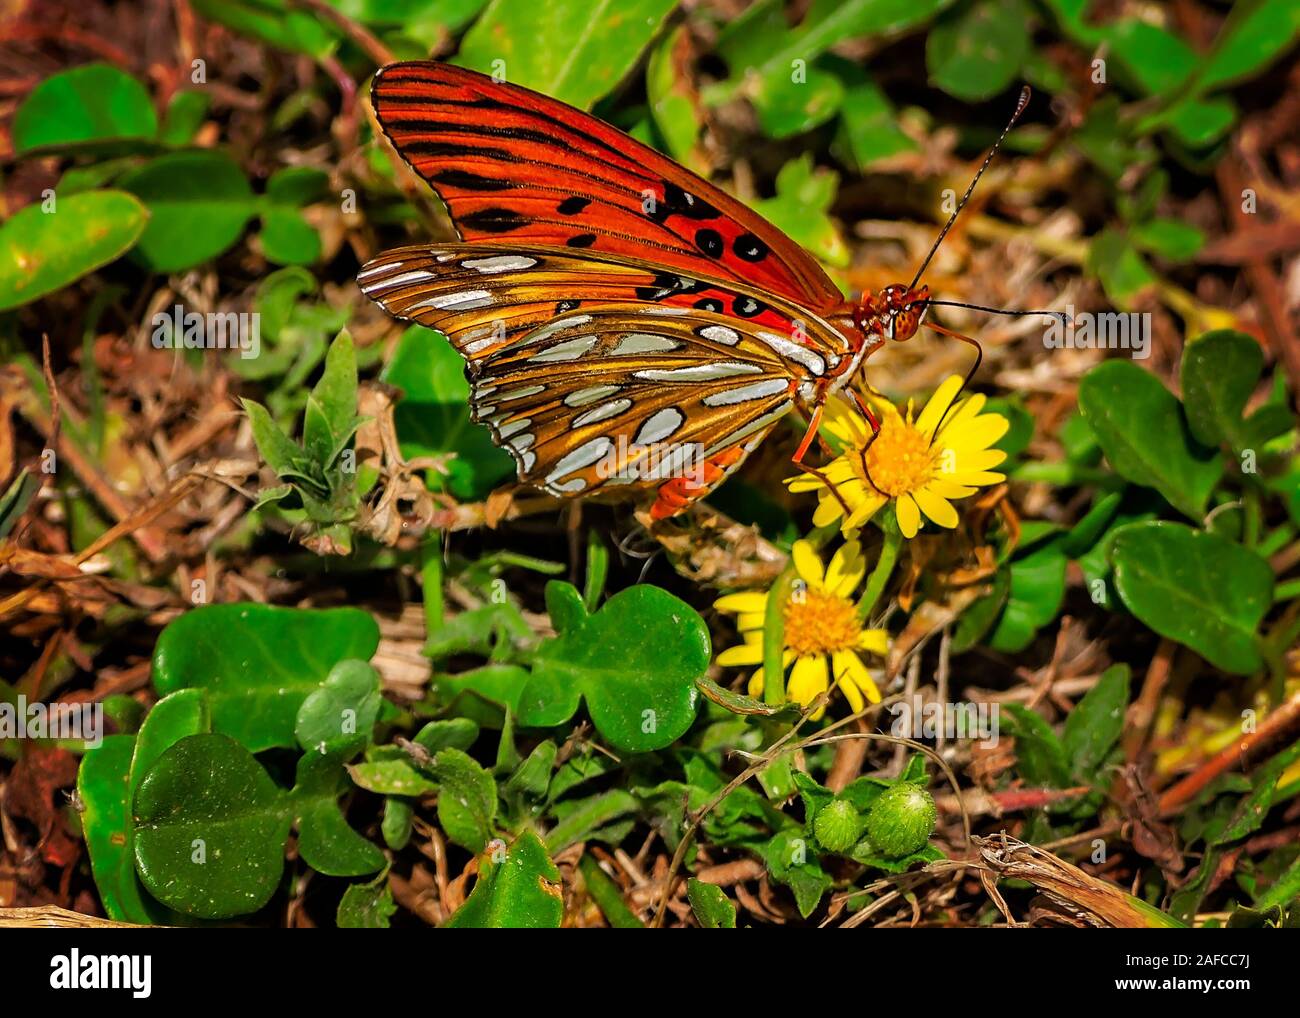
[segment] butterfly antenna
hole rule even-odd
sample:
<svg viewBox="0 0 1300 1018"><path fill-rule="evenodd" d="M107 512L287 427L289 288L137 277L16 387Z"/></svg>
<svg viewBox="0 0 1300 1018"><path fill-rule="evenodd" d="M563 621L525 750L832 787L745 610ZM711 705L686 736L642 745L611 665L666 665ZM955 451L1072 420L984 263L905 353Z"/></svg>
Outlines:
<svg viewBox="0 0 1300 1018"><path fill-rule="evenodd" d="M925 300L925 307L956 307L981 312L1011 317L1042 316L1051 317L1066 325L1070 324L1070 316L1064 312L1045 310L1010 310L962 302L938 300Z"/></svg>
<svg viewBox="0 0 1300 1018"><path fill-rule="evenodd" d="M1031 96L1031 89L1026 84L1022 89L1014 112L985 158L955 209L947 221L917 272L909 289L914 289L946 236L970 198L980 178L988 167L1007 135L1017 122L1027 106Z"/></svg>

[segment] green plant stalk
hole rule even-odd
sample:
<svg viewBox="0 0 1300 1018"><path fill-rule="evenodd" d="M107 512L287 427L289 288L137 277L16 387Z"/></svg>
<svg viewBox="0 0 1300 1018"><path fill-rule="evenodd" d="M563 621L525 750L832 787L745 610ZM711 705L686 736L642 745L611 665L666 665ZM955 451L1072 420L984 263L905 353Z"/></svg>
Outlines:
<svg viewBox="0 0 1300 1018"><path fill-rule="evenodd" d="M784 661L784 610L792 594L797 573L792 560L770 588L765 610L763 634L763 654L764 702L770 706L779 706L785 702Z"/></svg>
<svg viewBox="0 0 1300 1018"><path fill-rule="evenodd" d="M595 859L589 854L584 854L579 862L579 869L589 893L613 928L644 928L645 924L628 908L617 885L601 868Z"/></svg>
<svg viewBox="0 0 1300 1018"><path fill-rule="evenodd" d="M442 547L440 540L436 538L425 543L421 549L421 577L424 594L424 611L427 637L442 629L444 608Z"/></svg>
<svg viewBox="0 0 1300 1018"><path fill-rule="evenodd" d="M1279 584L1275 587L1274 596L1274 603L1280 603L1291 600L1300 596L1300 579L1296 579Z"/></svg>
<svg viewBox="0 0 1300 1018"><path fill-rule="evenodd" d="M598 608L607 578L609 558L607 550L597 531L594 528L588 531L587 552L587 567L583 592L583 599L588 611L593 612Z"/></svg>
<svg viewBox="0 0 1300 1018"><path fill-rule="evenodd" d="M868 580L867 586L858 605L858 617L863 623L869 619L883 593L884 589L892 575L903 539L901 532L894 527L884 530L884 540L879 558Z"/></svg>

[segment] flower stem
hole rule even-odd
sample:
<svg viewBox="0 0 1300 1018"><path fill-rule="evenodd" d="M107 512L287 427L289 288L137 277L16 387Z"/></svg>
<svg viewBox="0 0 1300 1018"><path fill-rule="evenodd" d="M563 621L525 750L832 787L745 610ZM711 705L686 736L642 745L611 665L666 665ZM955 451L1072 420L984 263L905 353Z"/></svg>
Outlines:
<svg viewBox="0 0 1300 1018"><path fill-rule="evenodd" d="M894 526L884 528L884 541L878 561L870 576L865 590L858 606L858 618L865 623L870 617L880 599L885 587L892 575L903 539L901 532Z"/></svg>
<svg viewBox="0 0 1300 1018"><path fill-rule="evenodd" d="M764 702L771 706L779 706L786 701L783 660L784 656L784 610L792 594L797 573L792 559L770 588L765 611L763 637L763 662Z"/></svg>

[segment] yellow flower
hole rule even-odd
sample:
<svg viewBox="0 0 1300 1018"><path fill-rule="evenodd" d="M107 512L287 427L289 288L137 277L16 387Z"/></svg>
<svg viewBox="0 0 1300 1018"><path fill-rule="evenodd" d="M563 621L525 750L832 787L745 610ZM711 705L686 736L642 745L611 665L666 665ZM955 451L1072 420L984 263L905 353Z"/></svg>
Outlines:
<svg viewBox="0 0 1300 1018"><path fill-rule="evenodd" d="M873 442L871 426L857 410L836 399L827 404L823 427L844 444L845 450L821 471L840 495L839 499L819 477L806 473L787 481L792 492L817 491L819 500L813 523L821 527L845 515L841 497L851 510L840 526L850 536L892 499L900 529L907 539L916 536L923 517L948 530L957 527L958 514L950 501L970 496L980 487L1005 481L1005 475L990 471L1005 459L1005 452L990 447L1008 431L1009 421L997 413L980 414L987 398L977 393L952 406L963 380L957 375L945 379L916 419L911 400L904 415L885 400L872 400L880 420L880 434Z"/></svg>
<svg viewBox="0 0 1300 1018"><path fill-rule="evenodd" d="M884 655L888 648L887 632L863 628L851 596L861 582L866 570L858 541L848 541L833 556L827 569L809 543L800 539L793 545L792 558L799 583L784 607L784 647L782 669L790 669L787 690L788 698L805 706L827 689L832 678L855 712L861 710L866 702L879 703L882 697L860 654ZM716 661L721 667L762 665L764 617L771 591L729 594L714 602L717 610L735 614L744 643L721 652ZM762 696L765 680L761 666L752 676L747 687L751 696Z"/></svg>

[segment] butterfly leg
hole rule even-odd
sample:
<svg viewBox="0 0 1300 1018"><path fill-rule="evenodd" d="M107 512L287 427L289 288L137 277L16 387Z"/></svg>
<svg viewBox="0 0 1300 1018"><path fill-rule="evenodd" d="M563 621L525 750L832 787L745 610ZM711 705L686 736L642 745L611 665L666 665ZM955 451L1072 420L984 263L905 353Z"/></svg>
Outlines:
<svg viewBox="0 0 1300 1018"><path fill-rule="evenodd" d="M867 461L867 452L879 436L881 431L881 425L879 419L870 407L855 390L849 389L850 394L855 402L859 411L867 421L872 430L872 434L860 451L860 456L864 474L869 483L881 494L887 494L872 479Z"/></svg>
<svg viewBox="0 0 1300 1018"><path fill-rule="evenodd" d="M833 482L819 469L803 462L803 458L807 453L814 438L820 438L819 429L824 410L824 403L817 403L813 409L808 427L796 451L792 457L792 461L795 466L820 480L839 502L845 513L846 518L852 514L852 510Z"/></svg>

